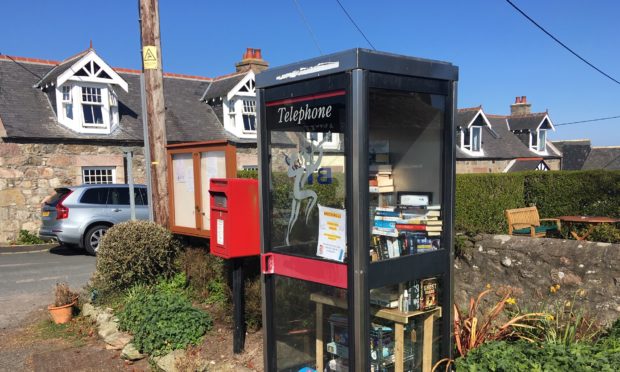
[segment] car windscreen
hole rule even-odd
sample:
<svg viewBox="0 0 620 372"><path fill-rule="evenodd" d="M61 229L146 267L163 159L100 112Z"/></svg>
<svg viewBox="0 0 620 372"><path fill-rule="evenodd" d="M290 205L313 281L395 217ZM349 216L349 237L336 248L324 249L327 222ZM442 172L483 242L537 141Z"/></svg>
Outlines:
<svg viewBox="0 0 620 372"><path fill-rule="evenodd" d="M61 200L63 196L64 196L71 191L67 188L57 188L56 190L55 188L55 193L49 200L45 201L45 204L50 206L55 207L60 200Z"/></svg>

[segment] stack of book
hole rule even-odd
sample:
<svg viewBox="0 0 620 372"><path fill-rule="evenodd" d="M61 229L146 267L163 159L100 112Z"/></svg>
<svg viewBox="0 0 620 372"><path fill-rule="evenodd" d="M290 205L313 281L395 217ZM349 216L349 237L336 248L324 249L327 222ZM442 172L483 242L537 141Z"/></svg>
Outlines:
<svg viewBox="0 0 620 372"><path fill-rule="evenodd" d="M389 164L370 164L369 185L369 192L374 193L381 193L394 192L394 181L392 177L392 166Z"/></svg>
<svg viewBox="0 0 620 372"><path fill-rule="evenodd" d="M398 207L392 206L376 208L374 217L371 242L376 259L381 260L440 249L441 245L442 220L440 220L441 208L438 204L425 207Z"/></svg>

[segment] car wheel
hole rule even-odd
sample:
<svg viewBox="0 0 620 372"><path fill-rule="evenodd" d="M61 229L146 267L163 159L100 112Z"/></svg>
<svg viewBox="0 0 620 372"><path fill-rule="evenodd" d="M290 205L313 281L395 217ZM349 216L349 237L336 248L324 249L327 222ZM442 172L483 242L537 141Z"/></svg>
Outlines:
<svg viewBox="0 0 620 372"><path fill-rule="evenodd" d="M110 226L104 225L95 225L87 231L84 240L84 246L87 252L92 255L96 255L102 238L105 234L109 227Z"/></svg>

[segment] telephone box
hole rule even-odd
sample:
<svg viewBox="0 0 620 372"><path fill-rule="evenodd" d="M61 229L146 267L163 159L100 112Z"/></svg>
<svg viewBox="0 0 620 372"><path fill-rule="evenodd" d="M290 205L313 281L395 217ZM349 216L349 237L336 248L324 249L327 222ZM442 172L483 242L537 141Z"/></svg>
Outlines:
<svg viewBox="0 0 620 372"><path fill-rule="evenodd" d="M264 350L266 371L429 371L437 360L451 356L452 264L455 157L455 97L458 68L449 63L358 49L354 49L264 71L257 75L261 217L262 276L264 301Z"/></svg>
<svg viewBox="0 0 620 372"><path fill-rule="evenodd" d="M256 256L260 254L258 188L258 181L253 179L229 178L225 179L213 178L210 182L210 229L211 233L210 250L212 254L227 259L251 256Z"/></svg>

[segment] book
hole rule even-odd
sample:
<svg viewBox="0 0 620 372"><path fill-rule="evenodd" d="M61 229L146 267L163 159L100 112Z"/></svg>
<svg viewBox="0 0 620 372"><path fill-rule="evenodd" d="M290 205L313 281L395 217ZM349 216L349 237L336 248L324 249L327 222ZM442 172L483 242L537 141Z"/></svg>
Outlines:
<svg viewBox="0 0 620 372"><path fill-rule="evenodd" d="M344 358L348 358L348 347L345 346L335 342L331 342L326 345L327 352L338 356Z"/></svg>
<svg viewBox="0 0 620 372"><path fill-rule="evenodd" d="M377 184L377 186L381 187L384 186L394 186L394 182L390 175L380 174L378 174L376 178Z"/></svg>
<svg viewBox="0 0 620 372"><path fill-rule="evenodd" d="M396 222L395 221L383 220L375 220L374 223L374 227L376 228L389 229L393 230L396 226Z"/></svg>
<svg viewBox="0 0 620 372"><path fill-rule="evenodd" d="M433 308L437 306L438 300L438 282L437 278L428 278L420 281L420 310L428 310Z"/></svg>
<svg viewBox="0 0 620 372"><path fill-rule="evenodd" d="M441 236L441 231L428 231L427 234L427 236L432 237Z"/></svg>
<svg viewBox="0 0 620 372"><path fill-rule="evenodd" d="M395 228L400 231L426 231L428 227L427 225L423 224L401 224L395 223Z"/></svg>
<svg viewBox="0 0 620 372"><path fill-rule="evenodd" d="M390 175L392 171L392 165L390 164L369 164L369 172L379 173L380 172L389 172Z"/></svg>
<svg viewBox="0 0 620 372"><path fill-rule="evenodd" d="M377 207L375 211L375 215L377 216L400 217L400 213L396 211L391 211L383 210L379 209L382 207Z"/></svg>
<svg viewBox="0 0 620 372"><path fill-rule="evenodd" d="M426 226L426 231L433 232L441 232L442 230L442 226L440 225L423 225Z"/></svg>
<svg viewBox="0 0 620 372"><path fill-rule="evenodd" d="M403 220L399 217L395 216L381 216L377 215L373 217L375 221L388 221L397 223L401 223L400 222L398 222Z"/></svg>
<svg viewBox="0 0 620 372"><path fill-rule="evenodd" d="M380 207L376 207L376 211L389 212L396 212L396 209L398 209L394 206L384 206Z"/></svg>
<svg viewBox="0 0 620 372"><path fill-rule="evenodd" d="M434 205L429 205L425 208L428 210L435 210L440 211L441 209L441 205L436 204Z"/></svg>
<svg viewBox="0 0 620 372"><path fill-rule="evenodd" d="M416 280L417 281L414 281L410 282L409 289L409 300L410 302L409 307L410 311L420 310L420 282Z"/></svg>

